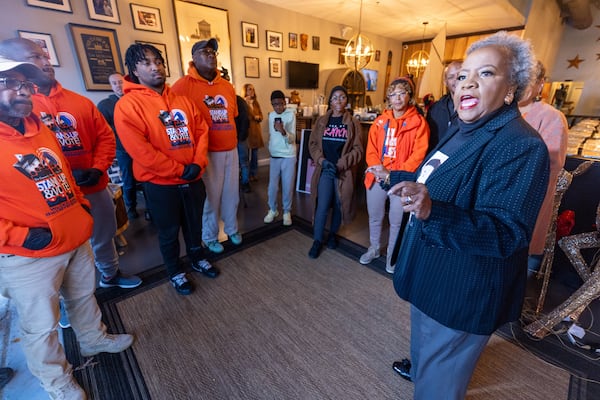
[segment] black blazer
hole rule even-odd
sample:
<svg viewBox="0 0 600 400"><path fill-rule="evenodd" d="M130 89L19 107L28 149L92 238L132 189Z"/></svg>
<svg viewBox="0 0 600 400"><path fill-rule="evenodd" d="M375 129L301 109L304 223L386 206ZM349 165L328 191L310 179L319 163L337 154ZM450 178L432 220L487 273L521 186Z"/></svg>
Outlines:
<svg viewBox="0 0 600 400"><path fill-rule="evenodd" d="M504 323L518 319L522 307L526 282L528 247L539 209L547 188L549 165L548 151L540 136L522 118L517 106L504 106L500 113L474 132L474 138L453 154L430 175L426 183L433 204L430 216L425 222L412 217L404 233L393 280L398 295L435 320L448 327L476 334L490 334ZM415 173L393 172L390 177L392 185L403 180L415 180L420 168ZM434 151L448 141L455 132L443 139Z"/></svg>

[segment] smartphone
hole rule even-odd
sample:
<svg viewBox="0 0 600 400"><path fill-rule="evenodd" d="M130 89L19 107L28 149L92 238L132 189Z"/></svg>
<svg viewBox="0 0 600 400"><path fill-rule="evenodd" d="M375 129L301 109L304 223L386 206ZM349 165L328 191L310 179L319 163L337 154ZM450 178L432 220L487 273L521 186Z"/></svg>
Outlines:
<svg viewBox="0 0 600 400"><path fill-rule="evenodd" d="M275 117L274 120L275 123L281 123L282 121L283 120L279 117Z"/></svg>

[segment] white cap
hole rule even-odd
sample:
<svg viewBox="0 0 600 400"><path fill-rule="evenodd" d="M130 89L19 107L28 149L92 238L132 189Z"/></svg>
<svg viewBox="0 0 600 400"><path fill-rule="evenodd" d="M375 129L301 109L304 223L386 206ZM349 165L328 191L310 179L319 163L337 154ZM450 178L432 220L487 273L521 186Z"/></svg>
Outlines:
<svg viewBox="0 0 600 400"><path fill-rule="evenodd" d="M35 81L42 80L46 80L47 78L43 71L34 64L33 63L16 61L0 56L0 72L4 72L12 70L15 70L24 74L26 78Z"/></svg>

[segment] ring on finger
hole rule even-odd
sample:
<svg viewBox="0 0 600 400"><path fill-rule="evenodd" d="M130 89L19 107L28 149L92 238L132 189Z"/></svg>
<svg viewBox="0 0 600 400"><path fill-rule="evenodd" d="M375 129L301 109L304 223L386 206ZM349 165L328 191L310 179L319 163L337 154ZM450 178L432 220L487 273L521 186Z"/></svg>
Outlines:
<svg viewBox="0 0 600 400"><path fill-rule="evenodd" d="M406 196L405 203L407 205L409 205L413 203L413 200L411 196L409 195L410 196Z"/></svg>

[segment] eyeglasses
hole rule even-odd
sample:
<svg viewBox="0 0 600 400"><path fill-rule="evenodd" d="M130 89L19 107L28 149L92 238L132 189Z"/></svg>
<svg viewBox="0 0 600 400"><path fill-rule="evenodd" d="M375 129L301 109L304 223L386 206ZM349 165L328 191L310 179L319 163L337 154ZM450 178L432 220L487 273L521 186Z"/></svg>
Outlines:
<svg viewBox="0 0 600 400"><path fill-rule="evenodd" d="M204 56L206 57L213 56L217 57L219 53L216 51L212 49L205 49L207 48L197 51Z"/></svg>
<svg viewBox="0 0 600 400"><path fill-rule="evenodd" d="M21 90L24 86L30 93L37 93L37 86L33 82L29 81L21 81L17 79L13 78L0 78L0 82L4 84L5 88L10 90L17 91Z"/></svg>
<svg viewBox="0 0 600 400"><path fill-rule="evenodd" d="M397 97L402 97L409 94L409 93L405 91L402 91L398 92L391 93L387 96L390 98Z"/></svg>

